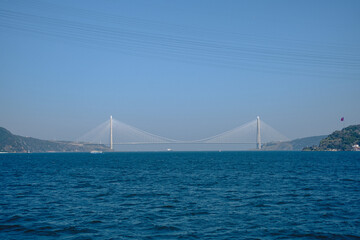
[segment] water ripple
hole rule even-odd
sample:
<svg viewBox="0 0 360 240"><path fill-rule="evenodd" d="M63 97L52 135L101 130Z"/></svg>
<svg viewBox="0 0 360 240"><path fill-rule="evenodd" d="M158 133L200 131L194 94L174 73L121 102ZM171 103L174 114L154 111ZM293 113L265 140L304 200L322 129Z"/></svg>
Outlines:
<svg viewBox="0 0 360 240"><path fill-rule="evenodd" d="M360 162L357 153L285 153L247 152L197 153L112 153L95 156L88 154L0 154L0 239L360 239Z"/></svg>

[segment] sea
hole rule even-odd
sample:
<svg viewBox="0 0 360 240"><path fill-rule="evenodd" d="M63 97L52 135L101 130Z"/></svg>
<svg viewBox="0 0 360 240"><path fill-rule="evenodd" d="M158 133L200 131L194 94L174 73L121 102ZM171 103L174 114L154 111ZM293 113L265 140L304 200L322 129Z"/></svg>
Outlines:
<svg viewBox="0 0 360 240"><path fill-rule="evenodd" d="M54 153L0 154L0 239L360 239L360 152L281 152L244 151L240 152L146 152L93 154L87 153Z"/></svg>

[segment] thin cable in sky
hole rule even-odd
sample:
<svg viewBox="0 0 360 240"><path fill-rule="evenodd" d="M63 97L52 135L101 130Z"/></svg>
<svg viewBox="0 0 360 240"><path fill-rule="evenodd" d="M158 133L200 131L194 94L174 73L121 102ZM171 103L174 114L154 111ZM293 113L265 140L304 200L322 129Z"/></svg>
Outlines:
<svg viewBox="0 0 360 240"><path fill-rule="evenodd" d="M66 12L73 20L69 20L59 17L50 17L32 13L0 9L0 27L4 29L33 33L64 39L99 48L107 48L127 54L159 57L192 62L236 67L254 69L259 68L266 71L303 73L331 75L345 70L349 74L357 75L360 64L360 59L357 52L337 51L309 48L303 46L290 48L281 46L263 45L257 42L251 42L245 41L236 43L218 38L201 38L196 35L186 34L186 31L192 33L194 29L187 30L182 26L181 30L158 32L158 30L151 31L151 27L158 24L149 22L150 31L131 27L135 24L147 25L141 20L134 20L118 21L119 17L110 16L110 25L109 20L93 22L85 19L93 19L98 17L104 20L103 15L89 11L70 8L70 12ZM39 2L33 5L37 8L44 7L50 11L64 12L62 8L48 3L43 5ZM76 11L82 18L74 17Z"/></svg>

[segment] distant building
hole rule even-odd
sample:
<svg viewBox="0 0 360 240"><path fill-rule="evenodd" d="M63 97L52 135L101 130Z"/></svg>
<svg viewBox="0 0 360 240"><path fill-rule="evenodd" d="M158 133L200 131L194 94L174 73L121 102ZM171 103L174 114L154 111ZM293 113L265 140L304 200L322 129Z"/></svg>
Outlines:
<svg viewBox="0 0 360 240"><path fill-rule="evenodd" d="M360 146L357 144L356 144L352 146L352 150L355 151L360 151Z"/></svg>

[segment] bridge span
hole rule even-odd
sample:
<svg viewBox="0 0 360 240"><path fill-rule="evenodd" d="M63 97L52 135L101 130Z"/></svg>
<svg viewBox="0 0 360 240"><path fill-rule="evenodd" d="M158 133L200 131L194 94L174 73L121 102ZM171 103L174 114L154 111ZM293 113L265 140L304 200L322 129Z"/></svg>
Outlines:
<svg viewBox="0 0 360 240"><path fill-rule="evenodd" d="M261 149L262 143L288 140L287 138L271 127L267 124L260 120L260 116L254 120L225 132L206 138L194 140L180 140L172 139L147 132L114 119L110 115L110 119L104 122L77 139L78 142L97 143L107 144L112 150L114 146L123 145L139 145L172 144L181 144L185 145L194 144L207 144L211 145L218 144L225 144L254 145L256 149Z"/></svg>

